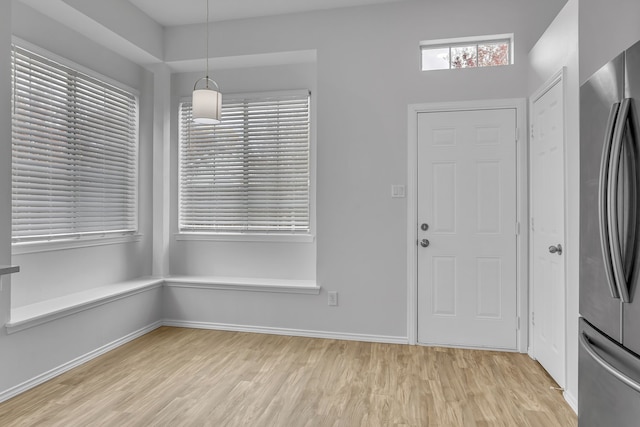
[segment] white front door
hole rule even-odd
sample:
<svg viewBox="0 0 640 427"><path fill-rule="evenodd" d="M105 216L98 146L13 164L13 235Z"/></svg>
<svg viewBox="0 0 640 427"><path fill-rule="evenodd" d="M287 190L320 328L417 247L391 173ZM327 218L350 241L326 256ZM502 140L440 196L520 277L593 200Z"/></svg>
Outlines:
<svg viewBox="0 0 640 427"><path fill-rule="evenodd" d="M562 81L560 80L540 96L533 99L531 112L532 122L532 130L530 142L531 182L531 207L532 215L531 234L532 318L533 357L544 367L560 386L564 388L565 368L565 280L564 213L564 139Z"/></svg>
<svg viewBox="0 0 640 427"><path fill-rule="evenodd" d="M517 346L517 316L516 163L516 108L505 109L418 113L418 232L418 341L424 344L490 348L515 350Z"/></svg>

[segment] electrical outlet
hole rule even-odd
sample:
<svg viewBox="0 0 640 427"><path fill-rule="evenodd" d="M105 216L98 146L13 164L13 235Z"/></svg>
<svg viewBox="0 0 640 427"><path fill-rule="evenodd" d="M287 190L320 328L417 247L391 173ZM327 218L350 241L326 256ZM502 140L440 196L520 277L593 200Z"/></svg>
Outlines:
<svg viewBox="0 0 640 427"><path fill-rule="evenodd" d="M337 291L329 291L328 294L328 305L331 306L337 306L338 304L338 295Z"/></svg>

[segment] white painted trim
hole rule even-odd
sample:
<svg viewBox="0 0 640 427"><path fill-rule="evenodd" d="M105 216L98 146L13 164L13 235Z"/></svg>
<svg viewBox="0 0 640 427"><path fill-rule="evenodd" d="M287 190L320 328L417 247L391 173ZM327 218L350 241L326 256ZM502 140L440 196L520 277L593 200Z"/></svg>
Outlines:
<svg viewBox="0 0 640 427"><path fill-rule="evenodd" d="M139 242L142 238L142 234L131 234L115 236L103 235L68 239L62 240L55 240L43 242L21 242L12 244L12 255L17 255L41 252L55 251L69 249L91 247L98 246Z"/></svg>
<svg viewBox="0 0 640 427"><path fill-rule="evenodd" d="M533 124L533 104L543 96L557 84L562 84L563 108L563 177L564 195L568 194L568 190L567 186L568 180L567 152L566 99L567 99L565 82L567 69L563 67L552 76L529 97L529 125ZM567 383L567 349L566 340L567 336L566 323L566 317L568 310L567 286L568 282L567 277L567 258L563 256L562 260L564 264L564 312L562 318L562 325L557 325L562 332L563 336L562 341L564 344L564 375L563 382L559 387L565 387ZM535 361L535 345L533 337L533 332L534 326L531 322L532 318L534 295L534 290L533 271L531 270L528 275L529 287L529 299L530 303L527 315L528 319L526 323L532 332L529 337L529 354ZM564 202L564 230L563 243L566 248L568 224L568 216L567 215L568 209L566 196ZM533 205L532 192L529 192L529 205L531 210L528 212L527 225L527 230L531 233L531 222ZM529 246L529 254L528 261L529 265L533 265L533 239L530 239ZM529 159L533 158L530 152L531 146L529 146ZM530 137L530 131L526 133ZM531 163L528 164L531 171Z"/></svg>
<svg viewBox="0 0 640 427"><path fill-rule="evenodd" d="M69 295L59 298L12 309L10 316L10 321L5 325L8 335L46 323L84 311L141 293L162 287L164 279L153 279L138 280L95 288L87 291Z"/></svg>
<svg viewBox="0 0 640 427"><path fill-rule="evenodd" d="M456 47L468 45L481 45L486 43L501 42L507 41L509 45L509 51L508 64L503 65L513 65L515 62L515 53L514 33L507 33L505 34L489 35L442 39L426 40L420 42L419 44L421 51L427 49L436 49L441 48L450 49ZM441 69L443 68L424 68L424 64L421 63L420 70L425 71L452 70L452 67ZM466 68L467 69L475 69L483 67L478 64L476 67Z"/></svg>
<svg viewBox="0 0 640 427"><path fill-rule="evenodd" d="M408 344L408 337L376 335L321 331L257 326L204 322L197 322L178 320L165 319L162 324L165 326L228 331L243 332L302 337L341 340L397 344Z"/></svg>
<svg viewBox="0 0 640 427"><path fill-rule="evenodd" d="M407 160L408 182L407 201L407 293L408 297L407 308L407 329L409 344L416 344L418 315L417 302L417 237L417 178L418 174L417 157L417 125L419 113L470 110L490 110L507 108L516 110L516 128L518 133L516 146L517 166L517 221L524 225L528 219L528 180L527 107L526 98L485 100L415 104L408 105L408 141ZM516 236L517 244L517 315L522 319L524 313L528 313L528 256L529 241L527 228L521 226L521 233ZM517 335L517 350L523 353L527 352L528 332L528 322L520 321L520 329Z"/></svg>
<svg viewBox="0 0 640 427"><path fill-rule="evenodd" d="M274 279L223 277L172 276L165 278L164 282L167 287L215 290L225 290L278 293L310 294L317 295L320 293L320 286L317 285L315 280L296 280Z"/></svg>
<svg viewBox="0 0 640 427"><path fill-rule="evenodd" d="M66 372L87 362L105 353L125 344L150 332L162 326L162 321L157 321L149 325L111 342L87 353L22 383L7 390L0 392L0 402L3 402Z"/></svg>
<svg viewBox="0 0 640 427"><path fill-rule="evenodd" d="M274 242L311 243L315 241L315 236L310 234L292 234L260 233L253 234L249 233L193 233L184 232L175 234L175 241L213 241L236 242Z"/></svg>
<svg viewBox="0 0 640 427"><path fill-rule="evenodd" d="M425 347L442 347L462 349L470 350L489 351L493 351L507 353L520 353L520 351L516 348L489 347L479 346L460 345L454 344L422 343L418 343L417 345Z"/></svg>
<svg viewBox="0 0 640 427"><path fill-rule="evenodd" d="M566 67L564 67L558 71L551 77L531 95L529 99L529 103L530 107L539 99L558 83L565 80L566 71Z"/></svg>
<svg viewBox="0 0 640 427"><path fill-rule="evenodd" d="M407 332L409 343L413 345L417 344L418 300L417 292L418 280L417 274L418 238L417 202L418 198L417 189L418 169L417 160L418 144L417 146L418 132L418 112L422 110L420 105L409 105L408 114L409 130L408 128L407 187L406 195L407 199L407 278L408 282L407 297Z"/></svg>
<svg viewBox="0 0 640 427"><path fill-rule="evenodd" d="M237 69L270 66L317 63L317 49L310 49L304 50L277 52L219 57L213 57L209 59L209 70ZM184 60L167 61L166 63L174 73L202 72L202 59L186 59Z"/></svg>
<svg viewBox="0 0 640 427"><path fill-rule="evenodd" d="M517 220L520 225L520 229L517 238L518 300L519 307L518 312L520 331L518 335L518 349L522 354L528 351L529 324L522 319L528 314L529 300L528 296L529 258L529 238L528 227L522 226L528 221L529 201L528 145L528 121L527 100L523 98L517 101L517 143L516 147L517 157L517 184L518 188L517 199Z"/></svg>
<svg viewBox="0 0 640 427"><path fill-rule="evenodd" d="M565 400L571 408L577 415L578 413L578 402L576 398L572 394L565 390L563 393L563 396Z"/></svg>
<svg viewBox="0 0 640 427"><path fill-rule="evenodd" d="M505 33L505 34L474 36L451 38L427 40L422 41L419 43L421 47L426 46L430 47L435 46L470 44L476 44L484 42L491 42L503 40L509 40L513 46L514 33Z"/></svg>

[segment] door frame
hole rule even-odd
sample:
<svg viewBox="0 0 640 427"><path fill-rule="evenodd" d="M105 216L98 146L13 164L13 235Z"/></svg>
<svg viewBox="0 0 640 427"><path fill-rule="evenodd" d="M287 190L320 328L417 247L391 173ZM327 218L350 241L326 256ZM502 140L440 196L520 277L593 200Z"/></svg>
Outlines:
<svg viewBox="0 0 640 427"><path fill-rule="evenodd" d="M516 134L513 139L516 146L516 198L517 202L516 215L517 222L514 226L514 234L516 234L517 256L517 303L518 328L517 341L517 350L522 353L526 353L528 344L528 323L522 316L528 313L528 262L529 256L528 225L528 145L527 102L525 98L412 104L408 106L407 186L407 336L409 344L416 345L418 341L418 305L417 290L418 286L417 267L418 250L417 246L418 230L417 205L418 195L418 167L417 163L418 145L418 117L419 113L440 112L447 112L512 108L516 110Z"/></svg>
<svg viewBox="0 0 640 427"><path fill-rule="evenodd" d="M567 215L568 210L566 194L568 190L567 186L568 178L567 174L568 170L567 161L568 161L567 150L566 101L566 92L567 88L565 83L567 70L564 66L536 90L529 98L529 126L533 126L533 104L557 84L561 84L561 89L563 104L562 112L563 116L562 124L563 167L562 175L564 192L565 196L563 202L564 213L563 217L564 235L563 239L566 247L568 230ZM567 377L567 329L566 331L568 309L567 308L568 301L567 294L567 258L566 256L561 258L564 265L564 298L562 322L562 331L564 347L564 375L562 387L566 387ZM529 307L528 323L529 327L532 332L529 338L529 346L528 353L531 358L535 360L535 356L532 316L533 311L534 291L533 270L530 269L529 276L529 280L531 284L529 291L529 298L532 303ZM529 205L531 208L527 222L527 229L530 233L533 208L532 191L529 194ZM533 266L533 239L530 239L529 248L529 255L528 262ZM531 151L532 147L529 143L529 159L532 160ZM528 164L530 170L532 170L532 165Z"/></svg>

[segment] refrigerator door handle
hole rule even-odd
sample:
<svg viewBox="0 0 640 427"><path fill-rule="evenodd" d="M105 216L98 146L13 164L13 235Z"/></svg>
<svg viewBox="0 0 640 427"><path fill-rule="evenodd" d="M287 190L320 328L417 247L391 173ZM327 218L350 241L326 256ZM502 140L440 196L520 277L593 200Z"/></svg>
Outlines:
<svg viewBox="0 0 640 427"><path fill-rule="evenodd" d="M615 281L621 300L626 303L630 302L630 297L623 262L623 257L619 233L618 203L617 203L619 175L625 129L630 109L630 99L626 97L621 104L615 125L613 134L607 184L607 219L608 225L609 243Z"/></svg>
<svg viewBox="0 0 640 427"><path fill-rule="evenodd" d="M583 331L580 336L580 342L585 351L603 368L619 380L636 391L640 393L640 383L631 378L613 366L595 351L589 338Z"/></svg>
<svg viewBox="0 0 640 427"><path fill-rule="evenodd" d="M611 108L607 124L606 132L601 161L599 180L598 206L600 227L600 240L604 263L606 276L610 291L613 298L619 299L619 293L615 281L613 270L613 263L611 258L610 243L610 231L607 218L608 204L608 186L609 170L614 129L620 106L620 103L614 103Z"/></svg>

